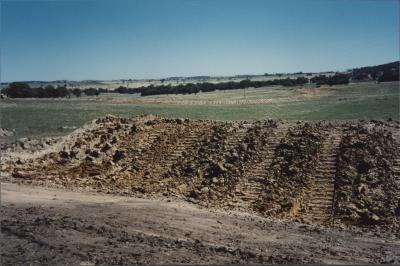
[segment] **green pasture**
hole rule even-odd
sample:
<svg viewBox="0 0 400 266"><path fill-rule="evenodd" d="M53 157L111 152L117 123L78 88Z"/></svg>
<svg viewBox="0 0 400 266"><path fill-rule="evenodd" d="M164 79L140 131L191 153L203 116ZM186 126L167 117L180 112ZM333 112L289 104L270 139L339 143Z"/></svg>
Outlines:
<svg viewBox="0 0 400 266"><path fill-rule="evenodd" d="M7 141L22 137L47 136L62 135L67 133L89 121L107 114L129 117L144 114L151 114L169 117L184 117L192 119L239 120L248 120L268 118L291 120L342 120L365 119L385 119L390 118L399 119L399 82L392 82L377 84L370 82L331 87L329 94L315 99L296 101L286 100L298 93L295 88L272 87L246 90L246 99L269 99L273 101L265 104L219 104L221 105L207 104L207 101L238 99L244 99L244 90L221 92L201 93L197 95L156 96L147 98L144 100L166 100L166 103L118 103L115 99L128 98L142 99L135 95L104 94L98 97L88 97L65 99L6 99L0 101L1 127L6 129L15 131L16 135L12 137L4 137L0 140ZM183 104L179 101L201 102L203 104Z"/></svg>

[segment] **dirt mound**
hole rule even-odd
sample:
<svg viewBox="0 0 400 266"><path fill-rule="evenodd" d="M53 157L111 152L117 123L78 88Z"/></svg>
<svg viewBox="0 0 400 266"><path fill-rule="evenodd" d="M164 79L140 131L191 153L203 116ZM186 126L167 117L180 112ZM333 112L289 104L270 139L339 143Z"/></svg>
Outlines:
<svg viewBox="0 0 400 266"><path fill-rule="evenodd" d="M16 141L0 143L0 147L3 152L7 154L8 153L19 153L26 152L33 153L39 151L55 144L59 139L60 138L52 137L48 137L44 138L36 139L26 138L22 138Z"/></svg>
<svg viewBox="0 0 400 266"><path fill-rule="evenodd" d="M324 138L324 132L320 130L323 127L321 123L313 124L305 123L307 124L297 126L289 130L287 135L283 138L275 151L275 157L270 167L270 178L265 180L265 193L263 198L257 204L261 212L276 215L292 215L296 212L297 204L303 197L311 185L316 164L317 164L321 146Z"/></svg>
<svg viewBox="0 0 400 266"><path fill-rule="evenodd" d="M347 223L352 224L372 225L385 224L399 225L400 207L400 180L394 169L396 162L396 158L400 158L399 142L394 139L391 131L388 131L384 124L376 122L374 123L367 123L350 125L345 136L343 137L338 158L338 167L335 211L338 218Z"/></svg>
<svg viewBox="0 0 400 266"><path fill-rule="evenodd" d="M3 179L11 181L82 189L129 195L154 195L179 197L201 205L234 208L239 207L265 215L283 217L292 217L311 222L327 224L334 220L344 224L367 225L393 225L399 217L399 169L400 165L398 145L391 134L397 130L398 122L360 122L354 125L344 123L310 122L291 123L268 120L245 122L196 121L183 119L169 119L150 116L135 117L130 119L108 116L96 120L71 134L58 140L35 156L12 156L2 164Z"/></svg>
<svg viewBox="0 0 400 266"><path fill-rule="evenodd" d="M259 152L265 143L265 135L269 129L277 125L272 121L259 122L251 124L241 123L231 123L217 124L212 127L210 134L206 136L191 150L186 153L184 157L171 168L167 175L171 181L170 191L177 195L182 194L188 197L191 201L204 203L221 206L232 205L237 187L249 165L257 161L260 156Z"/></svg>

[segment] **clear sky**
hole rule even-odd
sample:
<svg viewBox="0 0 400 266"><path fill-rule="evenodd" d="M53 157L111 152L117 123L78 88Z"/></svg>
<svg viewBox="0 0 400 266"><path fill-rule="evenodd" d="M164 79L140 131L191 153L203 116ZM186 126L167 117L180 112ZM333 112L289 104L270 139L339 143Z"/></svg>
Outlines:
<svg viewBox="0 0 400 266"><path fill-rule="evenodd" d="M174 76L255 74L282 72L344 70L348 68L385 63L399 60L399 2L395 0L200 0L71 0L65 1L7 0L1 2L1 81L32 80L48 80L121 79L159 78Z"/></svg>

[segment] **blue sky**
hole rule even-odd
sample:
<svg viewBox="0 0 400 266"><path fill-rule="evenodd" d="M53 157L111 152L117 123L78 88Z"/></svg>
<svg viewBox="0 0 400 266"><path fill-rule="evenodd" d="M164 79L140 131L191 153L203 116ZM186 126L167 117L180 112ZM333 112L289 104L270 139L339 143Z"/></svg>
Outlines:
<svg viewBox="0 0 400 266"><path fill-rule="evenodd" d="M341 70L354 67L378 64L399 60L399 2L395 0L258 0L71 0L35 1L7 0L1 2L1 81L32 80L56 80L60 79L81 80L85 79L158 78L175 76L255 74L282 72Z"/></svg>

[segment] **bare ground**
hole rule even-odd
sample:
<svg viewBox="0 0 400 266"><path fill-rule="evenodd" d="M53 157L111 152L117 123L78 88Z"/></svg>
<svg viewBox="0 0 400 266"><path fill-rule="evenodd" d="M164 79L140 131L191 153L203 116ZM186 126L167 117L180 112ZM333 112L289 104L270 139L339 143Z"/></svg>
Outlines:
<svg viewBox="0 0 400 266"><path fill-rule="evenodd" d="M327 228L316 225L308 225L290 221L267 218L244 212L205 208L185 202L171 199L148 199L107 195L13 184L9 183L2 183L1 188L2 196L1 223L2 236L1 241L2 265L73 265L155 263L215 264L222 263L245 264L294 263L334 263L341 264L382 263L400 263L400 240L389 234L383 234Z"/></svg>

